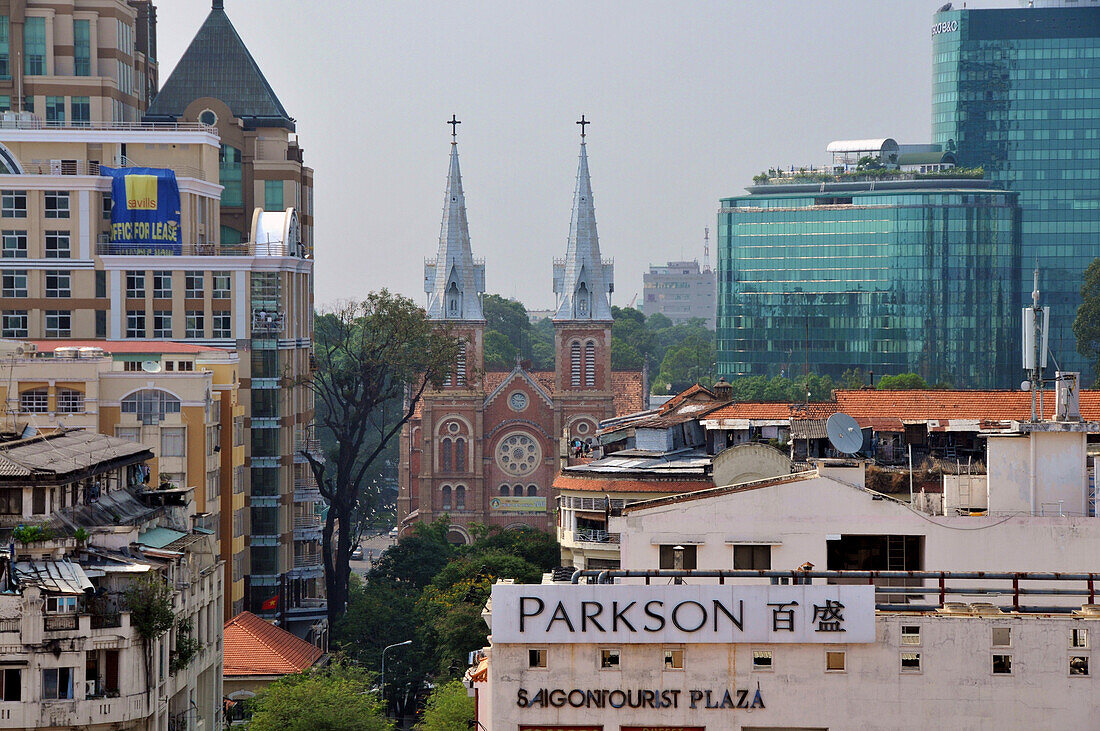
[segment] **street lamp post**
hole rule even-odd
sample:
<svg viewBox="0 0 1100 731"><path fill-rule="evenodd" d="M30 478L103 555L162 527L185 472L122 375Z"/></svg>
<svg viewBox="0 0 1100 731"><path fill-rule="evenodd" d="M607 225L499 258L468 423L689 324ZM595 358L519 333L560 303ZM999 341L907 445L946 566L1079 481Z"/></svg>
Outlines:
<svg viewBox="0 0 1100 731"><path fill-rule="evenodd" d="M385 679L385 656L387 651L393 648L403 646L410 645L413 640L407 640L402 642L396 643L385 647L382 652L381 661L381 672L380 693L383 703L385 703L384 689Z"/></svg>

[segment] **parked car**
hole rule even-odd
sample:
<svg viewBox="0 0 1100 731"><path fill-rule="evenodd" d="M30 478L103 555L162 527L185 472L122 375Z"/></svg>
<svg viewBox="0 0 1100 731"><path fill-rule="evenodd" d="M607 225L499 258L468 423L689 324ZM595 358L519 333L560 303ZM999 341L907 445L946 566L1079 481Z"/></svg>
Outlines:
<svg viewBox="0 0 1100 731"><path fill-rule="evenodd" d="M364 552L362 546L357 546L352 552L350 558L357 561L363 560L364 556Z"/></svg>
<svg viewBox="0 0 1100 731"><path fill-rule="evenodd" d="M398 534L398 529L397 527L393 527L389 532L389 538L394 539L398 538L399 532Z"/></svg>

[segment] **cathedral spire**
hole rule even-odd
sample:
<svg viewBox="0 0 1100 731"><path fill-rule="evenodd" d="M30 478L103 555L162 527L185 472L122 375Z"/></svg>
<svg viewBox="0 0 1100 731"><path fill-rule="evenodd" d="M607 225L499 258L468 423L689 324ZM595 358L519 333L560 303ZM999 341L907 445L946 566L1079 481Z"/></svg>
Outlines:
<svg viewBox="0 0 1100 731"><path fill-rule="evenodd" d="M613 263L601 259L588 165L585 137L585 126L591 123L583 117L576 123L582 126L579 162L566 257L554 262L554 290L557 297L557 310L553 319L560 321L580 320L591 321L611 321L610 295L613 291Z"/></svg>
<svg viewBox="0 0 1100 731"><path fill-rule="evenodd" d="M439 243L436 258L425 262L425 291L429 294L427 311L429 319L477 321L485 320L480 299L484 291L484 263L475 261L472 256L458 156L456 133L459 122L454 116L447 123L453 127L449 171Z"/></svg>

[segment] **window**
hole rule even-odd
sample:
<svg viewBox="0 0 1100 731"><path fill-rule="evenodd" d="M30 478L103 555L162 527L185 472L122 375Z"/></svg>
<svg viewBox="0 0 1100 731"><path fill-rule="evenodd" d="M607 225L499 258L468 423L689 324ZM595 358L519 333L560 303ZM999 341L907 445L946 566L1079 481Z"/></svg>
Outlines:
<svg viewBox="0 0 1100 731"><path fill-rule="evenodd" d="M663 656L663 668L666 670L680 670L684 668L684 650L680 649L665 649Z"/></svg>
<svg viewBox="0 0 1100 731"><path fill-rule="evenodd" d="M70 215L69 206L69 191L46 191L44 195L45 197L45 218L50 219L68 219Z"/></svg>
<svg viewBox="0 0 1100 731"><path fill-rule="evenodd" d="M5 15L0 16L0 77L5 78L10 78L11 74L10 59L10 23L9 16Z"/></svg>
<svg viewBox="0 0 1100 731"><path fill-rule="evenodd" d="M2 337L9 338L13 338L28 337L28 316L26 310L18 311L7 311L2 314L2 323L0 323L0 331L2 331Z"/></svg>
<svg viewBox="0 0 1100 731"><path fill-rule="evenodd" d="M69 271L47 271L45 275L46 285L46 298L67 298L71 297L71 276Z"/></svg>
<svg viewBox="0 0 1100 731"><path fill-rule="evenodd" d="M107 324L106 319L107 312L104 310L94 310L94 319L95 337L100 338L106 338Z"/></svg>
<svg viewBox="0 0 1100 731"><path fill-rule="evenodd" d="M203 338L205 333L204 320L204 313L200 310L188 310L186 313L185 326L185 338Z"/></svg>
<svg viewBox="0 0 1100 731"><path fill-rule="evenodd" d="M194 371L194 361L176 361L177 370L180 372L190 371Z"/></svg>
<svg viewBox="0 0 1100 731"><path fill-rule="evenodd" d="M537 497L538 489L536 485L528 485L527 490L527 497Z"/></svg>
<svg viewBox="0 0 1100 731"><path fill-rule="evenodd" d="M142 271L136 271L128 270L126 273L126 297L140 299L145 297L146 293L146 284L145 273Z"/></svg>
<svg viewBox="0 0 1100 731"><path fill-rule="evenodd" d="M916 646L921 644L920 626L902 625L900 643L903 645Z"/></svg>
<svg viewBox="0 0 1100 731"><path fill-rule="evenodd" d="M2 687L0 687L0 700L5 701L21 701L21 669L5 669L0 675L0 682L2 682Z"/></svg>
<svg viewBox="0 0 1100 731"><path fill-rule="evenodd" d="M211 126L216 125L218 119L216 113L211 110L207 109L200 114L199 119L202 123Z"/></svg>
<svg viewBox="0 0 1100 731"><path fill-rule="evenodd" d="M443 439L441 443L440 464L441 471L446 473L452 471L452 441L449 439Z"/></svg>
<svg viewBox="0 0 1100 731"><path fill-rule="evenodd" d="M74 679L76 668L55 668L42 670L43 684L43 699L47 700L58 699L73 699Z"/></svg>
<svg viewBox="0 0 1100 731"><path fill-rule="evenodd" d="M466 509L465 500L465 487L460 485L455 488L455 509L460 511Z"/></svg>
<svg viewBox="0 0 1100 731"><path fill-rule="evenodd" d="M508 485L501 485L499 489L500 495L506 497L510 496L510 489Z"/></svg>
<svg viewBox="0 0 1100 731"><path fill-rule="evenodd" d="M284 188L283 181L279 180L265 180L265 198L264 211L280 211L284 210Z"/></svg>
<svg viewBox="0 0 1100 731"><path fill-rule="evenodd" d="M112 207L112 202L111 195L108 191L102 194L101 205L101 215L104 220L109 220L111 215Z"/></svg>
<svg viewBox="0 0 1100 731"><path fill-rule="evenodd" d="M663 545L659 547L660 561L659 569L683 569L688 570L697 568L697 546L693 545L683 546Z"/></svg>
<svg viewBox="0 0 1100 731"><path fill-rule="evenodd" d="M56 393L57 409L59 413L75 414L85 412L85 408L84 393L75 389L65 388L58 388Z"/></svg>
<svg viewBox="0 0 1100 731"><path fill-rule="evenodd" d="M141 339L146 337L146 316L144 311L136 311L132 310L127 312L126 327L126 337Z"/></svg>
<svg viewBox="0 0 1100 731"><path fill-rule="evenodd" d="M25 190L4 190L0 192L0 214L5 218L27 218L27 194Z"/></svg>
<svg viewBox="0 0 1100 731"><path fill-rule="evenodd" d="M523 486L518 484L513 487L513 497L522 497L524 492Z"/></svg>
<svg viewBox="0 0 1100 731"><path fill-rule="evenodd" d="M771 570L771 545L734 545L734 569L759 570Z"/></svg>
<svg viewBox="0 0 1100 731"><path fill-rule="evenodd" d="M443 510L450 510L452 503L452 491L450 486L444 485L441 490L441 506Z"/></svg>
<svg viewBox="0 0 1100 731"><path fill-rule="evenodd" d="M115 427L115 436L119 438L135 442L141 442L140 434L141 430L137 427Z"/></svg>
<svg viewBox="0 0 1100 731"><path fill-rule="evenodd" d="M577 340L571 343L571 385L574 387L580 387L581 383L581 345Z"/></svg>
<svg viewBox="0 0 1100 731"><path fill-rule="evenodd" d="M2 234L2 254L3 258L27 258L27 235L26 231L16 230L4 230Z"/></svg>
<svg viewBox="0 0 1100 731"><path fill-rule="evenodd" d="M466 472L466 441L462 438L457 438L454 443L454 467L456 472Z"/></svg>
<svg viewBox="0 0 1100 731"><path fill-rule="evenodd" d="M593 387L595 384L595 344L590 341L585 344L584 354L585 364L585 387Z"/></svg>
<svg viewBox="0 0 1100 731"><path fill-rule="evenodd" d="M616 670L620 669L620 649L600 649L600 669L611 669Z"/></svg>
<svg viewBox="0 0 1100 731"><path fill-rule="evenodd" d="M45 337L50 338L64 338L71 337L71 311L67 310L47 310L45 314Z"/></svg>
<svg viewBox="0 0 1100 731"><path fill-rule="evenodd" d="M153 338L172 338L172 315L171 311L163 310L154 311L153 318Z"/></svg>
<svg viewBox="0 0 1100 731"><path fill-rule="evenodd" d="M189 299L202 299L204 295L204 273L201 271L187 271L185 274L185 297Z"/></svg>
<svg viewBox="0 0 1100 731"><path fill-rule="evenodd" d="M219 181L223 187L221 203L225 207L238 207L243 206L241 177L242 173L241 154L240 150L231 146L222 144L220 149L219 158Z"/></svg>
<svg viewBox="0 0 1100 731"><path fill-rule="evenodd" d="M23 30L24 60L24 75L45 75L47 71L46 60L46 30L44 17L26 17Z"/></svg>
<svg viewBox="0 0 1100 731"><path fill-rule="evenodd" d="M78 612L78 605L77 596L73 595L58 595L54 596L47 596L45 602L45 612L51 614L69 614Z"/></svg>
<svg viewBox="0 0 1100 731"><path fill-rule="evenodd" d="M229 272L220 271L212 272L212 299L231 299L231 276Z"/></svg>
<svg viewBox="0 0 1100 731"><path fill-rule="evenodd" d="M1069 675L1074 676L1089 676L1089 656L1073 656L1069 658Z"/></svg>
<svg viewBox="0 0 1100 731"><path fill-rule="evenodd" d="M5 270L2 275L2 297L20 297L24 298L28 296L27 289L27 270Z"/></svg>
<svg viewBox="0 0 1100 731"><path fill-rule="evenodd" d="M759 671L769 671L773 669L773 652L770 650L754 650L752 654L753 669Z"/></svg>
<svg viewBox="0 0 1100 731"><path fill-rule="evenodd" d="M44 515L47 511L47 491L45 487L34 487L32 490L32 513L36 515Z"/></svg>
<svg viewBox="0 0 1100 731"><path fill-rule="evenodd" d="M10 95L0 95L0 111L11 111L11 99ZM0 16L1 19L5 16Z"/></svg>
<svg viewBox="0 0 1100 731"><path fill-rule="evenodd" d="M1012 674L1012 656L1007 654L994 654L992 657L992 674Z"/></svg>
<svg viewBox="0 0 1100 731"><path fill-rule="evenodd" d="M143 389L123 398L120 411L124 414L130 413L136 414L143 424L156 424L168 414L174 413L179 414L181 410L181 403L179 399L163 390L155 389Z"/></svg>
<svg viewBox="0 0 1100 731"><path fill-rule="evenodd" d="M90 47L90 21L78 19L73 21L74 49L74 76L91 76Z"/></svg>
<svg viewBox="0 0 1100 731"><path fill-rule="evenodd" d="M213 338L227 339L232 337L232 332L231 313L227 312L215 312L212 316L212 325L213 329L212 334Z"/></svg>
<svg viewBox="0 0 1100 731"><path fill-rule="evenodd" d="M215 501L220 497L220 489L219 472L215 470L207 473L206 478L206 499L208 503Z"/></svg>
<svg viewBox="0 0 1100 731"><path fill-rule="evenodd" d="M107 294L107 272L102 270L97 270L94 277L95 295L96 298L106 298Z"/></svg>
<svg viewBox="0 0 1100 731"><path fill-rule="evenodd" d="M161 448L160 457L181 457L185 456L185 429L181 427L161 427Z"/></svg>
<svg viewBox="0 0 1100 731"><path fill-rule="evenodd" d="M87 126L90 122L90 97L86 96L73 96L71 99L71 121L73 126Z"/></svg>
<svg viewBox="0 0 1100 731"><path fill-rule="evenodd" d="M161 299L170 299L172 296L172 271L157 270L153 272L153 297Z"/></svg>
<svg viewBox="0 0 1100 731"><path fill-rule="evenodd" d="M62 96L46 96L46 121L63 125L65 121L65 98Z"/></svg>
<svg viewBox="0 0 1100 731"><path fill-rule="evenodd" d="M529 668L547 668L547 649L528 649L528 664Z"/></svg>
<svg viewBox="0 0 1100 731"><path fill-rule="evenodd" d="M0 488L0 514L9 515L22 515L22 489L18 488Z"/></svg>
<svg viewBox="0 0 1100 731"><path fill-rule="evenodd" d="M826 666L825 668L827 672L841 672L845 671L845 665L846 659L844 651L826 651Z"/></svg>
<svg viewBox="0 0 1100 731"><path fill-rule="evenodd" d="M45 388L38 388L25 391L20 394L20 411L27 413L48 413L48 390Z"/></svg>
<svg viewBox="0 0 1100 731"><path fill-rule="evenodd" d="M900 668L902 673L919 673L921 670L921 653L917 652L901 652L901 664Z"/></svg>
<svg viewBox="0 0 1100 731"><path fill-rule="evenodd" d="M45 258L71 258L71 252L70 233L67 231L45 231Z"/></svg>
<svg viewBox="0 0 1100 731"><path fill-rule="evenodd" d="M1011 647L1011 627L994 627L992 630L992 647Z"/></svg>
<svg viewBox="0 0 1100 731"><path fill-rule="evenodd" d="M34 113L35 109L34 96L30 95L23 95L23 111Z"/></svg>
<svg viewBox="0 0 1100 731"><path fill-rule="evenodd" d="M1088 648L1088 629L1071 629L1071 648Z"/></svg>

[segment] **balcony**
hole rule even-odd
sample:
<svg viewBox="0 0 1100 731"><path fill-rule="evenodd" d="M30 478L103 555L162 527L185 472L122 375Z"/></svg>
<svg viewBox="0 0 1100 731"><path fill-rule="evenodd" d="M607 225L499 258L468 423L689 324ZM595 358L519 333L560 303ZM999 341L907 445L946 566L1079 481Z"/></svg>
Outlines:
<svg viewBox="0 0 1100 731"><path fill-rule="evenodd" d="M312 515L314 516L296 516L294 519L294 539L297 541L303 541L320 540L322 528L320 516Z"/></svg>
<svg viewBox="0 0 1100 731"><path fill-rule="evenodd" d="M600 543L607 543L618 544L620 541L620 533L610 533L603 530L589 529L577 530L574 535L577 542Z"/></svg>
<svg viewBox="0 0 1100 731"><path fill-rule="evenodd" d="M49 632L75 630L79 628L79 615L75 614L58 614L54 615L44 615L44 631Z"/></svg>
<svg viewBox="0 0 1100 731"><path fill-rule="evenodd" d="M294 568L311 568L323 566L323 556L319 553L313 553L311 554L297 554L294 558Z"/></svg>
<svg viewBox="0 0 1100 731"><path fill-rule="evenodd" d="M280 241L262 243L246 242L230 244L198 242L182 243L178 254L173 251L173 255L194 256L210 256L215 257L290 256L306 259L312 258L312 252L302 246L288 246ZM96 244L96 254L100 256L125 256L144 255L140 245L132 244L117 244L106 241L101 241ZM164 255L153 253L149 255Z"/></svg>
<svg viewBox="0 0 1100 731"><path fill-rule="evenodd" d="M6 618L4 619L0 619L0 633L10 633L12 632L17 633L21 631L21 622L19 618Z"/></svg>
<svg viewBox="0 0 1100 731"><path fill-rule="evenodd" d="M322 501L322 497L316 482L312 478L307 480L296 480L294 488L294 501L298 503L313 503Z"/></svg>

